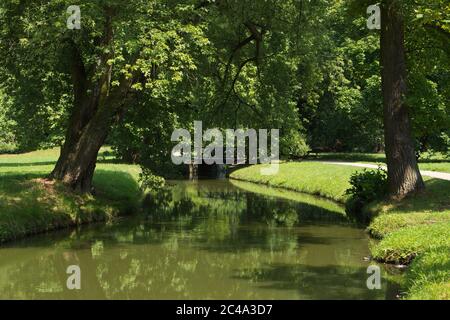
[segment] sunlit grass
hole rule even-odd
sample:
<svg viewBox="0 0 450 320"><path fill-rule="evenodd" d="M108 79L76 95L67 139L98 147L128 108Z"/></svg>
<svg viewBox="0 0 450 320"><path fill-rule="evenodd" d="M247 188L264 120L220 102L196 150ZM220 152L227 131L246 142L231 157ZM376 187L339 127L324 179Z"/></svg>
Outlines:
<svg viewBox="0 0 450 320"><path fill-rule="evenodd" d="M319 153L315 154L313 153L308 157L311 159L321 161L337 161L352 162L374 164L386 164L386 158L384 153ZM450 173L450 157L440 153L425 153L421 155L419 162L419 167L421 170L442 172Z"/></svg>
<svg viewBox="0 0 450 320"><path fill-rule="evenodd" d="M100 154L94 178L95 195L78 195L68 191L63 185L46 181L45 179L52 170L59 155L59 149L42 150L24 154L10 155L0 155L0 242L17 238L27 235L51 230L87 222L108 220L121 214L126 214L136 209L142 195L137 181L141 169L134 165L111 163L102 163L102 161L111 162L111 158L108 149L103 149Z"/></svg>
<svg viewBox="0 0 450 320"><path fill-rule="evenodd" d="M432 249L417 257L413 262L407 274L407 286L410 287L409 299L420 300L429 299L438 300L450 300L450 253L448 247Z"/></svg>
<svg viewBox="0 0 450 320"><path fill-rule="evenodd" d="M450 227L450 221L426 225L409 226L398 230L389 234L378 244L372 250L373 257L378 260L391 263L399 263L408 264L418 255L432 249L440 248L450 254L450 239L449 235Z"/></svg>
<svg viewBox="0 0 450 320"><path fill-rule="evenodd" d="M347 198L345 191L350 187L349 180L352 173L362 170L361 168L324 164L313 162L290 162L280 164L279 171L276 175L262 175L260 169L267 165L257 165L237 170L229 176L233 179L265 184L275 187L285 188L286 189L325 197L339 202L344 203Z"/></svg>
<svg viewBox="0 0 450 320"><path fill-rule="evenodd" d="M369 232L374 236L383 239L371 249L373 257L379 260L394 263L398 262L403 263L414 261L406 274L408 280L406 286L408 292L407 299L448 299L450 290L450 269L445 270L450 254L450 182L436 179L426 179L427 187L425 192L408 198L400 202L390 201L385 201L370 205L368 210L379 214L368 227ZM444 266L441 259L447 259ZM446 277L442 276L446 271ZM434 253L430 254L431 249Z"/></svg>
<svg viewBox="0 0 450 320"><path fill-rule="evenodd" d="M267 196L278 198L283 198L289 200L303 203L312 205L317 207L321 207L330 211L335 212L341 214L345 214L344 207L341 205L333 201L323 199L313 196L308 195L279 188L269 188L254 183L232 180L231 183L241 189Z"/></svg>
<svg viewBox="0 0 450 320"><path fill-rule="evenodd" d="M408 226L423 225L427 225L445 221L450 221L450 181L434 179L426 179L426 190L419 194L407 198L402 201L394 201L390 200L377 202L369 205L366 209L370 211L372 215L377 215L372 222L368 229L373 236L377 238L382 238L395 231Z"/></svg>

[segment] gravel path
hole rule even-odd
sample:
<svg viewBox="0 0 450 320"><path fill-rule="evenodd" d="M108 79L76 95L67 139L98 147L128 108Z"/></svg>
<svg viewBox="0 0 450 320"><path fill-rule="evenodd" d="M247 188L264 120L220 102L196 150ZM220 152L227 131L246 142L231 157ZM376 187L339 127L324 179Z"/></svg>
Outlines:
<svg viewBox="0 0 450 320"><path fill-rule="evenodd" d="M324 161L320 161L325 164L340 165L357 167L366 168L372 168L376 169L380 166L374 164L366 164L360 163L344 162ZM421 174L424 176L450 181L450 173L448 173L432 171L421 170ZM382 165L381 167L385 169L386 169L386 165Z"/></svg>

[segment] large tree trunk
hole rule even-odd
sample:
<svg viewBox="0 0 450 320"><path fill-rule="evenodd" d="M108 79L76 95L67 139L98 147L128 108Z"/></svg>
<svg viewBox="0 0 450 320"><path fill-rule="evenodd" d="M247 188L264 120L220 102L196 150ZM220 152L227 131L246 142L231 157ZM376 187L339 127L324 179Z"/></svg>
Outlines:
<svg viewBox="0 0 450 320"><path fill-rule="evenodd" d="M401 198L412 192L418 191L424 188L424 183L418 167L412 135L408 107L405 102L405 98L407 90L406 77L406 61L404 43L404 23L400 8L399 0L386 0L381 7L382 16L381 45L382 86L384 109L384 122L386 153L388 172L388 179L391 196Z"/></svg>
<svg viewBox="0 0 450 320"><path fill-rule="evenodd" d="M114 122L118 120L118 115L123 111L123 107L129 104L130 100L133 96L129 91L133 82L133 78L128 79L124 78L120 81L120 85L113 91L107 94L104 88L99 91L105 93L97 95L95 94L86 99L80 104L75 106L70 120L65 142L61 150L61 154L53 171L51 174L51 178L62 181L76 191L84 193L92 191L92 181L99 150L104 143Z"/></svg>
<svg viewBox="0 0 450 320"><path fill-rule="evenodd" d="M72 61L72 78L74 89L74 106L70 117L63 147L61 149L61 153L56 165L51 175L51 178L62 181L67 184L75 190L82 192L87 192L91 191L93 174L97 155L88 155L86 151L86 146L81 143L82 136L86 134L88 127L93 125L91 123L95 114L98 110L100 98L98 87L88 97L86 93L89 86L85 69L82 60L81 55L73 43L71 49L73 54ZM100 138L95 138L92 143L94 143ZM107 134L106 131L103 135Z"/></svg>
<svg viewBox="0 0 450 320"><path fill-rule="evenodd" d="M131 98L130 89L133 79L123 79L119 87L104 99L100 99L95 105L95 113L88 112L88 114L81 112L84 108L74 110L66 136L65 142L61 150L61 154L53 171L51 174L51 178L62 181L76 191L84 193L92 191L92 181L99 150L104 143L114 122L118 120L119 114L123 111L123 107L131 103L130 96ZM79 117L82 113L87 117Z"/></svg>
<svg viewBox="0 0 450 320"><path fill-rule="evenodd" d="M100 55L94 74L101 74L100 79L90 81L81 55L75 42L71 41L70 49L71 55L71 70L74 94L74 104L61 153L56 165L50 176L51 178L62 181L76 191L84 193L92 191L92 182L99 150L107 138L111 125L128 101L130 89L135 77L128 78L122 77L119 86L110 91L112 68L107 62L111 57L111 52ZM106 7L105 32L100 45L109 46L113 36L112 25L112 12Z"/></svg>
<svg viewBox="0 0 450 320"><path fill-rule="evenodd" d="M102 112L98 111L83 127L81 121L73 121L67 132L66 139L57 163L51 175L52 178L62 181L76 191L84 193L92 191L92 181L97 159L98 153L108 134L114 117L106 112ZM109 106L103 106L104 110Z"/></svg>

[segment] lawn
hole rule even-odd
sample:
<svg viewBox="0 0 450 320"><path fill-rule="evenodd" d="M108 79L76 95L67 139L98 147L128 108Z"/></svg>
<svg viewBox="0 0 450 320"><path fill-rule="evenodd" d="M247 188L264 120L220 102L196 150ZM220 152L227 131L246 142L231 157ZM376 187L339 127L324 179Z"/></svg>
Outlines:
<svg viewBox="0 0 450 320"><path fill-rule="evenodd" d="M423 193L409 197L399 202L390 200L380 201L369 205L363 210L368 210L374 218L368 228L369 233L374 237L380 239L371 248L373 258L380 261L390 263L413 263L406 274L407 280L405 284L408 292L408 298L435 299L447 299L450 295L450 271L448 267L450 252L450 181L425 178L427 188ZM349 178L352 173L362 169L359 168L325 164L318 162L290 162L280 164L279 174L271 176L264 176L259 172L263 165L257 165L236 170L230 175L231 179L253 182L306 193L324 196L339 202L346 202L345 190L349 187ZM430 279L428 282L422 279Z"/></svg>
<svg viewBox="0 0 450 320"><path fill-rule="evenodd" d="M94 178L95 196L89 195L77 195L70 192L63 185L45 180L46 176L51 172L59 154L59 149L48 149L24 154L12 155L0 155L0 242L11 240L27 235L94 221L105 221L136 210L141 198L141 192L137 181L140 170L138 166L114 163L109 155L108 149L103 149L100 155Z"/></svg>
<svg viewBox="0 0 450 320"><path fill-rule="evenodd" d="M235 171L229 176L233 179L264 184L285 189L317 195L343 203L344 203L347 197L345 192L350 186L348 181L352 173L361 169L352 167L324 164L316 162L289 162L280 164L279 171L276 175L268 176L261 175L260 170L265 165L256 165Z"/></svg>
<svg viewBox="0 0 450 320"><path fill-rule="evenodd" d="M361 163L378 164L386 164L386 159L384 153L316 153L318 154L313 153L308 156L308 160L329 161L344 161ZM421 170L433 171L450 173L450 157L440 153L424 153L419 160L419 166Z"/></svg>

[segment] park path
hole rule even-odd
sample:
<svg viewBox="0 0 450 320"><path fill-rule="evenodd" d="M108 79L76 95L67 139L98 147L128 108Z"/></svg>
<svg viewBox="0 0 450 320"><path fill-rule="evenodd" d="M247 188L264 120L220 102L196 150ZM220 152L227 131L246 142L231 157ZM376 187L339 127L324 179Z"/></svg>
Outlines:
<svg viewBox="0 0 450 320"><path fill-rule="evenodd" d="M345 162L325 161L320 161L325 164L340 165L357 167L366 168L372 168L377 169L380 165L372 164L357 163L349 162ZM450 173L439 172L435 171L420 170L421 174L424 176L450 181ZM381 165L382 168L386 169L386 165Z"/></svg>

